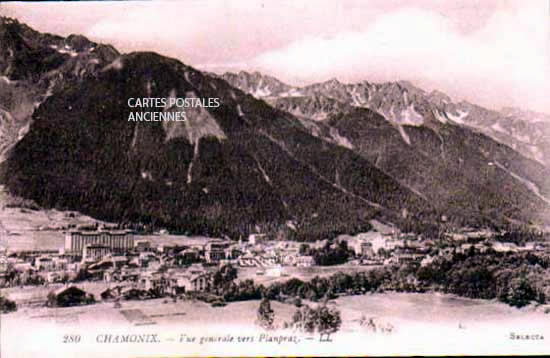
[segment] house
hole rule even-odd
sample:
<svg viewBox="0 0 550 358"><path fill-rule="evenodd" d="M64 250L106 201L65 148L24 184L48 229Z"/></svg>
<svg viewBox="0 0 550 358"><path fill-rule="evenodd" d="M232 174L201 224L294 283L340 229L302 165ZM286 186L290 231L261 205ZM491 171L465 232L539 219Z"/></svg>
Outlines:
<svg viewBox="0 0 550 358"><path fill-rule="evenodd" d="M176 273L171 273L170 277L172 278L173 292L181 292L203 291L207 290L211 287L213 279L213 274L205 270L203 266L198 264L194 264L189 266L185 271Z"/></svg>
<svg viewBox="0 0 550 358"><path fill-rule="evenodd" d="M468 237L466 234L460 233L445 233L444 236L453 241L467 241Z"/></svg>
<svg viewBox="0 0 550 358"><path fill-rule="evenodd" d="M128 257L124 256L111 256L110 260L112 263L114 268L121 268L127 265L129 261Z"/></svg>
<svg viewBox="0 0 550 358"><path fill-rule="evenodd" d="M224 260L220 260L218 264L218 268L219 266L220 268L226 265L231 265L235 266L238 265L238 260L236 259L231 260L227 259L222 259Z"/></svg>
<svg viewBox="0 0 550 358"><path fill-rule="evenodd" d="M288 242L282 241L278 241L275 245L276 248L281 250L290 249L291 244Z"/></svg>
<svg viewBox="0 0 550 358"><path fill-rule="evenodd" d="M51 257L47 256L41 256L34 259L34 266L35 266L37 270L50 271L56 270L55 269L55 263L53 259Z"/></svg>
<svg viewBox="0 0 550 358"><path fill-rule="evenodd" d="M297 263L297 255L294 253L290 253L288 254L283 256L282 259L282 264L286 266L295 266Z"/></svg>
<svg viewBox="0 0 550 358"><path fill-rule="evenodd" d="M130 286L126 286L121 289L120 296L124 299L126 300L143 299L147 297L147 293L144 291L134 287Z"/></svg>
<svg viewBox="0 0 550 358"><path fill-rule="evenodd" d="M190 280L192 289L190 290L195 291L204 291L209 289L212 283L212 277L213 276L208 273L205 273L197 275L191 277Z"/></svg>
<svg viewBox="0 0 550 358"><path fill-rule="evenodd" d="M141 263L140 258L139 256L131 256L133 257L129 257L129 261L127 265L129 266L136 267L141 267Z"/></svg>
<svg viewBox="0 0 550 358"><path fill-rule="evenodd" d="M175 295L183 294L187 291L190 291L192 286L190 280L190 276L185 273L178 273L170 277L169 285L170 289L170 294Z"/></svg>
<svg viewBox="0 0 550 358"><path fill-rule="evenodd" d="M62 271L55 271L53 272L48 272L45 276L45 278L46 282L50 283L61 282L65 282L73 279L76 278L76 273L72 272Z"/></svg>
<svg viewBox="0 0 550 358"><path fill-rule="evenodd" d="M111 269L109 270L105 270L103 276L103 280L108 283L118 281L120 281L120 271L115 269Z"/></svg>
<svg viewBox="0 0 550 358"><path fill-rule="evenodd" d="M300 256L296 257L296 266L301 267L310 267L314 265L315 265L315 261L313 257L314 256Z"/></svg>
<svg viewBox="0 0 550 358"><path fill-rule="evenodd" d="M65 257L53 257L52 260L54 264L54 269L57 270L66 270L69 264L69 260Z"/></svg>
<svg viewBox="0 0 550 358"><path fill-rule="evenodd" d="M431 256L432 255L428 255L422 259L420 263L421 266L424 267L429 265L433 263L435 257Z"/></svg>
<svg viewBox="0 0 550 358"><path fill-rule="evenodd" d="M278 261L282 256L282 250L274 246L273 247L269 247L265 249L265 253L269 256L272 256L277 258Z"/></svg>
<svg viewBox="0 0 550 358"><path fill-rule="evenodd" d="M126 268L122 268L120 271L119 281L124 281L137 282L139 278L139 274L137 270L135 269Z"/></svg>
<svg viewBox="0 0 550 358"><path fill-rule="evenodd" d="M109 269L103 271L103 280L106 282L110 282L129 281L134 282L138 281L139 275L137 271L126 268L119 268L113 267Z"/></svg>
<svg viewBox="0 0 550 358"><path fill-rule="evenodd" d="M242 253L237 247L236 245L232 245L224 250L224 253L225 259L229 260L233 260L239 257Z"/></svg>
<svg viewBox="0 0 550 358"><path fill-rule="evenodd" d="M410 252L417 253L427 253L430 249L424 245L420 242L416 241L405 240L404 242L404 246L402 249Z"/></svg>
<svg viewBox="0 0 550 358"><path fill-rule="evenodd" d="M200 259L200 255L198 250L192 248L188 248L181 251L174 256L174 265L179 266L181 266L199 262Z"/></svg>
<svg viewBox="0 0 550 358"><path fill-rule="evenodd" d="M193 264L189 266L186 271L188 274L195 275L205 274L207 272L201 264Z"/></svg>
<svg viewBox="0 0 550 358"><path fill-rule="evenodd" d="M488 229L483 229L477 230L475 229L465 230L465 235L470 239L484 239L493 237L495 234L494 232Z"/></svg>
<svg viewBox="0 0 550 358"><path fill-rule="evenodd" d="M66 307L82 305L89 304L95 302L93 295L87 293L83 290L75 286L71 286L69 287L62 287L48 295L48 305L56 307Z"/></svg>
<svg viewBox="0 0 550 358"><path fill-rule="evenodd" d="M139 267L148 268L152 270L155 270L159 268L161 264L160 258L157 257L154 253L150 252L141 252L139 256L139 260L138 263Z"/></svg>
<svg viewBox="0 0 550 358"><path fill-rule="evenodd" d="M209 263L216 263L220 260L225 258L225 250L229 247L229 243L221 240L211 240L206 244L204 249L206 262Z"/></svg>
<svg viewBox="0 0 550 358"><path fill-rule="evenodd" d="M113 266L112 262L109 260L103 260L101 261L92 263L87 267L89 271L99 270L104 271L112 268Z"/></svg>
<svg viewBox="0 0 550 358"><path fill-rule="evenodd" d="M147 291L152 290L156 291L160 295L164 294L168 287L168 280L163 273L147 271L142 274L139 279L139 287L142 289Z"/></svg>
<svg viewBox="0 0 550 358"><path fill-rule="evenodd" d="M391 251L397 249L395 248L405 247L406 245L405 241L403 240L387 240L385 244L385 248L387 251Z"/></svg>
<svg viewBox="0 0 550 358"><path fill-rule="evenodd" d="M382 233L374 231L369 231L369 232L361 234L358 235L359 238L366 240L372 243L373 249L376 254L378 252L380 248L385 248L388 238L383 235Z"/></svg>
<svg viewBox="0 0 550 358"><path fill-rule="evenodd" d="M322 239L324 240L318 240L311 244L310 245L311 248L320 249L324 248L327 244L329 241L326 239Z"/></svg>
<svg viewBox="0 0 550 358"><path fill-rule="evenodd" d="M248 238L248 241L251 245L255 245L263 243L267 240L267 235L265 234L250 234Z"/></svg>
<svg viewBox="0 0 550 358"><path fill-rule="evenodd" d="M45 278L48 283L60 282L62 278L61 274L58 272L48 272Z"/></svg>
<svg viewBox="0 0 550 358"><path fill-rule="evenodd" d="M151 242L147 240L136 240L134 244L134 249L138 252L148 252L153 251L152 247L151 246Z"/></svg>
<svg viewBox="0 0 550 358"><path fill-rule="evenodd" d="M462 244L456 251L464 254L469 252L468 251L473 247L476 251L483 253L487 251L488 247L485 245L481 243L477 243L479 244Z"/></svg>
<svg viewBox="0 0 550 358"><path fill-rule="evenodd" d="M194 274L189 271L172 275L169 281L169 289L171 294L176 295L188 292L200 292L208 290L212 284L212 275L204 271L200 273Z"/></svg>
<svg viewBox="0 0 550 358"><path fill-rule="evenodd" d="M173 245L159 245L157 249L157 251L165 255L175 255L187 248L185 246Z"/></svg>
<svg viewBox="0 0 550 358"><path fill-rule="evenodd" d="M354 251L356 256L363 257L373 257L375 254L372 243L370 241L358 240L353 240L350 246Z"/></svg>
<svg viewBox="0 0 550 358"><path fill-rule="evenodd" d="M383 263L382 259L380 258L362 258L364 259L360 259L358 263L354 263L356 264L365 265L382 265ZM349 262L352 264L355 262L351 261Z"/></svg>
<svg viewBox="0 0 550 358"><path fill-rule="evenodd" d="M493 243L492 248L497 252L515 252L519 251L519 250L518 246L514 243L508 242L499 242L497 241Z"/></svg>
<svg viewBox="0 0 550 358"><path fill-rule="evenodd" d="M415 241L419 239L419 238L416 234L410 233L401 233L399 236L400 239L407 241Z"/></svg>
<svg viewBox="0 0 550 358"><path fill-rule="evenodd" d="M72 272L78 272L81 268L81 263L77 262L73 263L69 263L67 266L67 271Z"/></svg>
<svg viewBox="0 0 550 358"><path fill-rule="evenodd" d="M102 300L105 301L115 300L119 299L122 295L123 290L129 286L125 286L119 285L109 288L108 288L102 292L101 293L100 295Z"/></svg>
<svg viewBox="0 0 550 358"><path fill-rule="evenodd" d="M402 263L416 263L421 261L423 257L422 255L412 253L408 252L400 252L395 254L395 258L397 259L397 263L401 264Z"/></svg>

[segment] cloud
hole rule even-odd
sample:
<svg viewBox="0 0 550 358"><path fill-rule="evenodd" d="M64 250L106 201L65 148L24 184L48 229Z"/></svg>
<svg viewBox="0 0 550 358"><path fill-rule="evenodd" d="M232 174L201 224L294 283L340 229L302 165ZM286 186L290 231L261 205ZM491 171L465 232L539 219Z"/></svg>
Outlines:
<svg viewBox="0 0 550 358"><path fill-rule="evenodd" d="M280 3L276 9L270 9L270 4L264 5L261 1L249 0L230 2L219 0L207 0L209 1L133 2L123 9L118 8L105 11L106 15L86 30L86 34L94 38L119 43L124 48L130 50L152 49L181 59L193 65L205 63L242 62L256 56L258 53L284 45L295 39L295 34L302 32L305 25L296 19L296 13L292 17L294 6L290 3ZM320 28L323 24L314 24ZM286 31L279 31L282 26Z"/></svg>
<svg viewBox="0 0 550 358"><path fill-rule="evenodd" d="M260 54L252 62L253 67L297 81L310 82L336 77L348 81L368 80L381 81L408 79L425 86L439 88L455 96L494 106L514 105L527 106L550 112L550 105L547 97L550 92L550 69L548 43L548 15L537 6L511 6L496 11L487 20L484 25L475 31L465 33L459 29L451 19L438 12L426 9L404 8L378 16L372 24L362 31L338 33L331 37L306 36L282 48Z"/></svg>

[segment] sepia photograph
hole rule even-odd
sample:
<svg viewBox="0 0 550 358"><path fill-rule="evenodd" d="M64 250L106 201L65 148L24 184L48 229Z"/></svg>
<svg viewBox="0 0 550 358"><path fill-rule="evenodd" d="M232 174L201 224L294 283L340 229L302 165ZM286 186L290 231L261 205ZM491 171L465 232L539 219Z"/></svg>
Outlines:
<svg viewBox="0 0 550 358"><path fill-rule="evenodd" d="M151 0L141 1L0 1L0 358L39 357L130 357L505 355L550 355L550 0L389 0L295 1Z"/></svg>

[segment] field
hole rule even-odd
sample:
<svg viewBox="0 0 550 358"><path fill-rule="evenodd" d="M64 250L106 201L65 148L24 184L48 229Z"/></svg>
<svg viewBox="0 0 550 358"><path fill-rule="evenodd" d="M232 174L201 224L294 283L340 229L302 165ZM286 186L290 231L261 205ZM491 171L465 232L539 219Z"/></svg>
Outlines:
<svg viewBox="0 0 550 358"><path fill-rule="evenodd" d="M342 312L343 330L352 331L357 328L357 321L363 316L381 319L396 326L415 324L442 325L469 328L490 323L502 323L514 321L549 319L548 315L544 314L542 307L536 308L532 306L521 309L517 309L496 301L467 299L445 294L431 293L422 294L389 292L382 293L340 297L329 302L329 306L337 307ZM64 308L34 308L23 306L15 313L1 316L4 324L17 319L32 319L51 318L54 311L57 316L77 316L79 322L89 324L132 324L134 320L149 318L155 324L178 323L193 324L206 323L210 325L228 325L249 326L254 324L259 301L255 300L229 303L223 307L213 307L201 301L179 299L175 302L169 298L140 301L121 301L122 306L116 309L113 302L100 302L94 305ZM45 297L50 290L58 287L51 286L31 290L11 289L2 292L12 299L23 300L31 298ZM296 307L272 301L279 326L284 322L289 320ZM101 291L107 287L105 283L88 283L78 286L98 296ZM318 303L303 302L312 305Z"/></svg>
<svg viewBox="0 0 550 358"><path fill-rule="evenodd" d="M522 320L528 318L542 318L546 320L550 318L542 313L540 308L528 307L521 309L517 309L502 303L493 300L469 299L455 296L436 293L429 293L421 294L388 292L390 293L340 297L334 301L342 310L343 315L350 322L362 315L369 317L380 317L391 322L405 324L413 322L421 322L429 324L445 325L470 328L477 325L500 321L504 322L517 319Z"/></svg>
<svg viewBox="0 0 550 358"><path fill-rule="evenodd" d="M94 305L64 308L35 308L25 307L12 314L2 315L2 322L7 327L11 324L17 324L28 320L38 323L56 323L60 317L72 317L72 321L84 327L91 325L108 325L112 327L132 325L140 325L141 321L153 325L180 324L191 325L200 325L206 323L210 326L243 325L253 325L256 318L256 314L260 301L247 301L231 303L223 307L212 308L209 304L195 300L179 300L175 302L168 298L140 301L121 301L121 308L115 308L113 302L101 302ZM289 305L273 302L272 306L276 313L277 323L281 325L285 321L289 321L295 308Z"/></svg>
<svg viewBox="0 0 550 358"><path fill-rule="evenodd" d="M217 343L181 345L177 340L183 335L202 337L222 337L227 335L255 337L254 344L264 332L256 324L256 313L259 306L259 300L230 303L223 307L212 307L204 302L161 299L142 301L123 301L121 307L116 308L113 302L70 308L23 308L17 312L2 315L3 342L9 348L23 336L34 334L37 338L25 347L28 356L39 353L42 345L47 341L56 341L64 353L73 352L76 358L79 351L92 350L108 358L116 353L129 355L129 349L139 350L134 355L145 356L155 354L216 355L237 355L246 352L251 355L282 354L323 355L348 354L456 354L467 351L479 354L520 352L533 354L547 352L549 346L544 340L525 342L509 340L511 332L550 336L549 317L541 308L529 307L519 310L494 301L463 299L449 295L397 293L385 293L339 298L328 303L341 311L342 325L340 332L332 336L334 344L320 343L317 336L311 341L302 333L289 330L281 330L266 332L272 335L296 335L300 344L242 345ZM163 340L164 345L96 345L96 340L103 334L130 334L157 333ZM272 301L271 305L276 315L275 324L279 327L291 318L297 307ZM377 323L391 324L394 328L392 334L375 332L358 323L361 316L375 319ZM80 346L61 345L62 338L69 333L82 335L84 344Z"/></svg>

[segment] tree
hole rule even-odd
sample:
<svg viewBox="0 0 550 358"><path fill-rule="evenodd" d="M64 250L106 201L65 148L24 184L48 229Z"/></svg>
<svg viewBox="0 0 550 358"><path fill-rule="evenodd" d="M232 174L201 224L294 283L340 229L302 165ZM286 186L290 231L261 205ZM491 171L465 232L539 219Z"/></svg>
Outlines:
<svg viewBox="0 0 550 358"><path fill-rule="evenodd" d="M511 305L519 308L528 305L532 301L536 300L536 292L525 278L519 278L511 281L507 297L505 298L507 303Z"/></svg>
<svg viewBox="0 0 550 358"><path fill-rule="evenodd" d="M335 293L335 289L331 282L323 298L324 303L327 303L329 300L334 299L337 297Z"/></svg>
<svg viewBox="0 0 550 358"><path fill-rule="evenodd" d="M320 249L310 249L310 255L312 255L314 259L316 264L324 266L342 264L346 262L353 254L349 249L346 241L342 240L333 247L329 241L326 242L324 247Z"/></svg>
<svg viewBox="0 0 550 358"><path fill-rule="evenodd" d="M299 331L309 333L314 333L316 327L315 323L316 319L315 315L315 311L308 306L305 305L295 311L293 315L292 320L289 325L289 326L294 328Z"/></svg>
<svg viewBox="0 0 550 358"><path fill-rule="evenodd" d="M237 269L230 264L222 266L214 275L213 280L213 286L216 288L220 288L226 286L234 281L237 277Z"/></svg>
<svg viewBox="0 0 550 358"><path fill-rule="evenodd" d="M54 291L50 291L47 296L47 300L46 305L49 307L56 307L57 305L57 299L56 295Z"/></svg>
<svg viewBox="0 0 550 358"><path fill-rule="evenodd" d="M6 313L13 312L17 310L17 307L15 302L6 298L2 296L0 296L0 313Z"/></svg>
<svg viewBox="0 0 550 358"><path fill-rule="evenodd" d="M303 256L305 256L309 255L310 251L310 246L308 244L302 243L299 248L299 254Z"/></svg>
<svg viewBox="0 0 550 358"><path fill-rule="evenodd" d="M329 336L331 334L336 332L340 329L342 322L340 314L340 311L334 308L329 308L325 305L321 305L317 310L317 329L320 334Z"/></svg>
<svg viewBox="0 0 550 358"><path fill-rule="evenodd" d="M381 257L386 258L390 256L390 254L385 248L381 247L378 250L377 254Z"/></svg>
<svg viewBox="0 0 550 358"><path fill-rule="evenodd" d="M328 307L324 304L313 309L306 305L298 309L294 314L291 322L287 325L303 332L310 333L318 332L322 335L328 336L333 333L337 332L340 328L342 323L340 313L337 309Z"/></svg>
<svg viewBox="0 0 550 358"><path fill-rule="evenodd" d="M274 328L274 312L271 307L270 300L267 298L263 298L258 309L257 316L258 322L260 326L267 330L270 330Z"/></svg>

